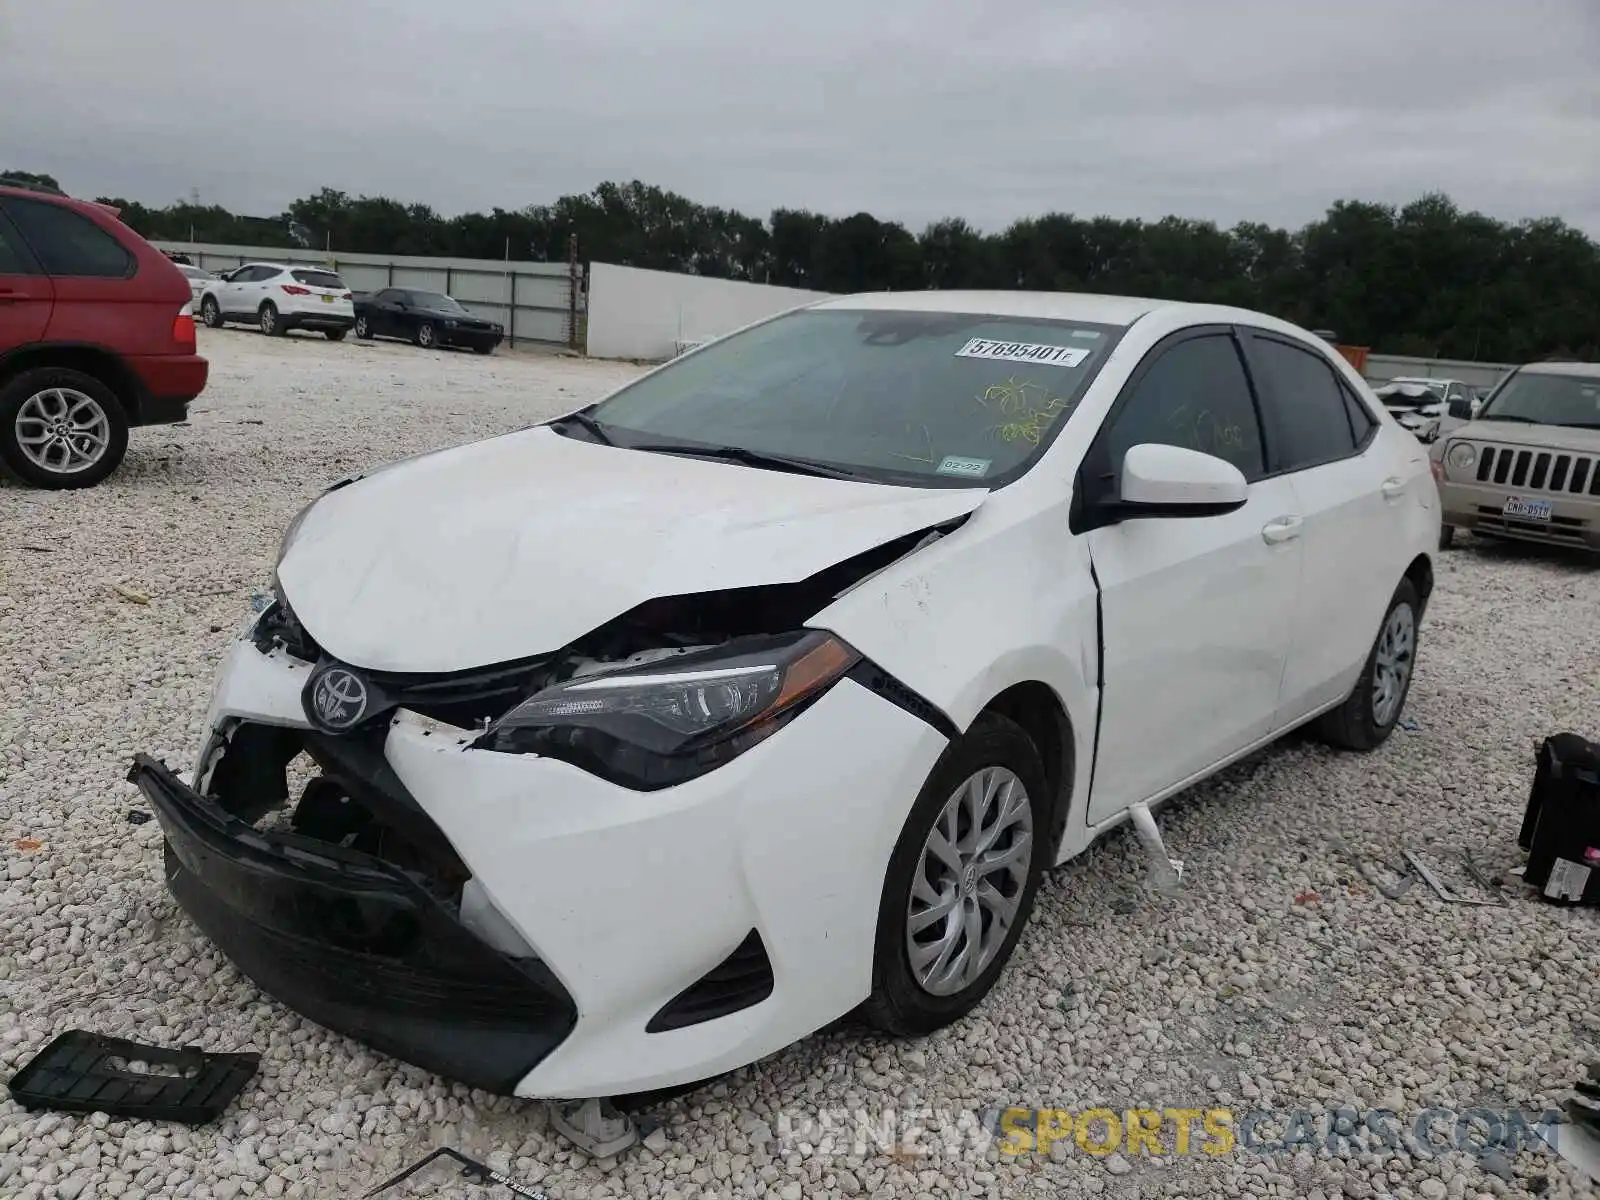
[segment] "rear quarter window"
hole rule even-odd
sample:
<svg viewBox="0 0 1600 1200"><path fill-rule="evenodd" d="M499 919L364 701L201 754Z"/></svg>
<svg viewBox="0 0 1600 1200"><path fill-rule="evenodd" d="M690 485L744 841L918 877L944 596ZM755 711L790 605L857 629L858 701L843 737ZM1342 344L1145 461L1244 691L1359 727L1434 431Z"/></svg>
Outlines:
<svg viewBox="0 0 1600 1200"><path fill-rule="evenodd" d="M136 259L112 235L86 216L61 205L10 196L0 202L48 276L64 277L129 278L136 272Z"/></svg>

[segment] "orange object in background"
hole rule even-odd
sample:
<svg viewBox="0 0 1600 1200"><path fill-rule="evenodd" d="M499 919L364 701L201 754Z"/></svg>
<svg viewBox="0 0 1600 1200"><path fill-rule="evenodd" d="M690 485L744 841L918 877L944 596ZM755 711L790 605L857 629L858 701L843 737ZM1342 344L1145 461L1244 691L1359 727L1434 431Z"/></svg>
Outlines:
<svg viewBox="0 0 1600 1200"><path fill-rule="evenodd" d="M1364 374L1369 354L1371 348L1336 344L1335 349L1350 362L1357 372Z"/></svg>

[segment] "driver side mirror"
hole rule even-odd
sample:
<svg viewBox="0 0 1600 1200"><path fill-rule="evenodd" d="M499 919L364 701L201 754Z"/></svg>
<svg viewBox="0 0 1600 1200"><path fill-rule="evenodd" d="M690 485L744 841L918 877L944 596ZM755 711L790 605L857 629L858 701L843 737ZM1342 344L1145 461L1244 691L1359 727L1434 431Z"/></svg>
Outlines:
<svg viewBox="0 0 1600 1200"><path fill-rule="evenodd" d="M1448 411L1450 417L1465 420L1471 420L1473 416L1473 406L1472 401L1465 399L1456 399L1449 402Z"/></svg>
<svg viewBox="0 0 1600 1200"><path fill-rule="evenodd" d="M1159 517L1193 517L1223 515L1241 509L1248 500L1248 481L1238 468L1221 458L1195 450L1163 444L1145 443L1132 446L1125 454L1120 475L1120 490L1117 499L1110 502L1114 517L1124 519Z"/></svg>

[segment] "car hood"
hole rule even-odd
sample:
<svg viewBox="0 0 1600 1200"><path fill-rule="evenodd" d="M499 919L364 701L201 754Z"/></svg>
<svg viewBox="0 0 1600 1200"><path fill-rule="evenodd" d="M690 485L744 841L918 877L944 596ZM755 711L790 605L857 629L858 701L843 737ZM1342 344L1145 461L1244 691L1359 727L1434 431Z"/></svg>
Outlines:
<svg viewBox="0 0 1600 1200"><path fill-rule="evenodd" d="M1600 453L1600 430L1548 425L1533 425L1510 422L1477 420L1450 431L1451 440L1470 440L1501 444L1573 451L1581 453Z"/></svg>
<svg viewBox="0 0 1600 1200"><path fill-rule="evenodd" d="M444 673L553 652L650 598L799 580L881 543L973 512L987 495L986 489L927 489L842 481L596 445L537 427L402 463L325 494L304 516L278 569L279 584L301 623L327 653L350 664L383 671Z"/></svg>

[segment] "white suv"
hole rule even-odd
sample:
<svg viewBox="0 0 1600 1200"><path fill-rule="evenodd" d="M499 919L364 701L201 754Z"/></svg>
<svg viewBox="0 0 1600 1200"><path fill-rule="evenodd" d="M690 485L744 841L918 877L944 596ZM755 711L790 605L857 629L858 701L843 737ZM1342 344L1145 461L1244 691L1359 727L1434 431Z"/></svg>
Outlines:
<svg viewBox="0 0 1600 1200"><path fill-rule="evenodd" d="M351 294L338 274L324 268L266 263L248 263L207 284L200 298L201 317L207 327L218 328L228 321L249 321L258 325L262 333L274 337L296 327L323 332L329 340L340 341L355 323Z"/></svg>

